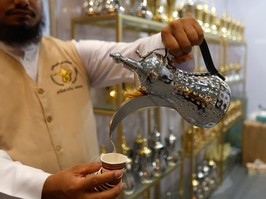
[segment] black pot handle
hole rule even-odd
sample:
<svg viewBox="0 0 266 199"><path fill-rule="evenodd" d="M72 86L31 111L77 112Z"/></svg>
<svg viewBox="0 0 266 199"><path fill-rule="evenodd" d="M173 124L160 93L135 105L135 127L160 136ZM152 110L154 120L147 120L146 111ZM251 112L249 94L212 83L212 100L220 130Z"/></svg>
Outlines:
<svg viewBox="0 0 266 199"><path fill-rule="evenodd" d="M211 55L209 50L208 45L205 39L203 39L203 41L201 45L199 46L201 51L201 53L203 57L204 62L208 71L213 75L217 75L219 77L223 80L225 80L225 79L218 71L215 67L213 63Z"/></svg>

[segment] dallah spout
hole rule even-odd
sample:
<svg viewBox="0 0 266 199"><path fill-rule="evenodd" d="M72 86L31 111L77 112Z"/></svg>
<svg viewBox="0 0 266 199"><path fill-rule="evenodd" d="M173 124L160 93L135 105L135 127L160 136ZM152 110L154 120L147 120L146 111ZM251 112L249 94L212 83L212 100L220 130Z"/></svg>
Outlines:
<svg viewBox="0 0 266 199"><path fill-rule="evenodd" d="M118 109L113 115L111 118L110 125L109 124L110 130L109 134L111 138L112 136L114 131L119 123L130 114L138 110L149 107L157 107L159 106L166 107L174 109L175 107L166 100L165 99L155 95L144 95L135 98L129 99L131 100L126 101L120 105Z"/></svg>
<svg viewBox="0 0 266 199"><path fill-rule="evenodd" d="M125 64L123 66L128 69L132 71L132 72L136 72L138 70L142 68L140 64L136 61L130 58L124 57L121 53L117 52L113 53L112 54L111 52L110 57L112 57L116 63L121 63Z"/></svg>

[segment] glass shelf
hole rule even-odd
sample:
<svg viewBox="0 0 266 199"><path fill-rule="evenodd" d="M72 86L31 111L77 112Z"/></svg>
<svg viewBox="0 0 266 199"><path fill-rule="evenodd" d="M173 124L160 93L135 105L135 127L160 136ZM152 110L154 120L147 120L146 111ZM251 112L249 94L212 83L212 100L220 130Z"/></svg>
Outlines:
<svg viewBox="0 0 266 199"><path fill-rule="evenodd" d="M114 104L94 104L93 106L94 112L95 114L104 115L113 115L117 108L118 107Z"/></svg>
<svg viewBox="0 0 266 199"><path fill-rule="evenodd" d="M228 124L229 125L224 126L223 131L223 133L226 133L239 122L244 120L245 118L245 117L242 113L240 116L236 118L233 122Z"/></svg>
<svg viewBox="0 0 266 199"><path fill-rule="evenodd" d="M223 173L225 174L224 176L225 178L226 174L228 174L235 163L240 160L241 156L241 153L240 149L236 148L233 148L231 152L227 158L223 161Z"/></svg>
<svg viewBox="0 0 266 199"><path fill-rule="evenodd" d="M72 18L71 23L71 30L72 38L76 38L77 32L76 33L77 29L76 26L81 24L94 25L105 27L116 27L118 31L118 34L122 34L122 29L131 30L139 32L154 33L159 32L166 24L164 23L146 19L144 18L127 15L121 14L107 14L109 15L89 16L81 16L83 17ZM121 37L117 37L116 41L121 41Z"/></svg>
<svg viewBox="0 0 266 199"><path fill-rule="evenodd" d="M174 171L179 168L182 163L180 161L174 166L169 166L165 172L160 176L155 178L151 183L145 184L137 183L136 190L133 194L129 195L125 195L125 193L123 198L128 199L132 199L137 198L137 197L142 195L144 192L148 190L155 185L160 182L160 180L167 176Z"/></svg>
<svg viewBox="0 0 266 199"><path fill-rule="evenodd" d="M201 151L207 147L215 140L218 138L218 135L214 135L216 136L211 136L207 139L198 144L196 148L195 146L193 149L193 152L185 151L185 157L190 157L194 155L196 155Z"/></svg>
<svg viewBox="0 0 266 199"><path fill-rule="evenodd" d="M114 13L112 14L101 15L95 16L82 16L74 18L72 18L71 23L71 30L72 38L76 38L77 32L76 33L77 29L76 26L79 25L94 25L104 27L115 27L119 30L125 29L126 30L130 30L138 32L155 33L160 31L168 24L161 22L159 22L154 20L123 14L118 13ZM224 38L217 34L204 33L204 36L207 41L212 43L216 43L218 44L225 41L229 44L232 45L246 45L245 41L236 41ZM121 41L120 39L117 39L117 41Z"/></svg>

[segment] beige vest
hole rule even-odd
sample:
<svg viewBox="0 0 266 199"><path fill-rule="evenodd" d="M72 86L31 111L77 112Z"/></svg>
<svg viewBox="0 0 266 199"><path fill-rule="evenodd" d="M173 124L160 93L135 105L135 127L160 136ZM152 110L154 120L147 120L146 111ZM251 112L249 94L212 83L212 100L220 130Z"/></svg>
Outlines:
<svg viewBox="0 0 266 199"><path fill-rule="evenodd" d="M0 114L0 149L4 150L16 161L20 161L21 163L41 169L47 172L53 173L78 163L95 161L99 154L95 123L92 105L90 99L87 75L83 65L75 48L71 42L65 42L47 37L43 37L40 47L40 56L38 66L38 84L29 77L21 64L10 56L0 50L0 103L1 107Z"/></svg>

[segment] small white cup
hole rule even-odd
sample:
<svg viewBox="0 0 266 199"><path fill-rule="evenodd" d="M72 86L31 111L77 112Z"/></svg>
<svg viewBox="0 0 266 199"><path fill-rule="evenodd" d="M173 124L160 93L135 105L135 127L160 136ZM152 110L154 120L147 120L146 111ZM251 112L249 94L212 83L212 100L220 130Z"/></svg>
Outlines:
<svg viewBox="0 0 266 199"><path fill-rule="evenodd" d="M127 156L124 155L119 153L107 153L101 155L100 159L102 163L102 166L100 170L95 173L95 175L98 175L108 171L117 170L124 170L126 164L127 158L128 160ZM116 185L120 183L122 179L122 175L121 178L118 179L114 181L100 185L100 186L95 188L95 190L99 192L112 188Z"/></svg>

